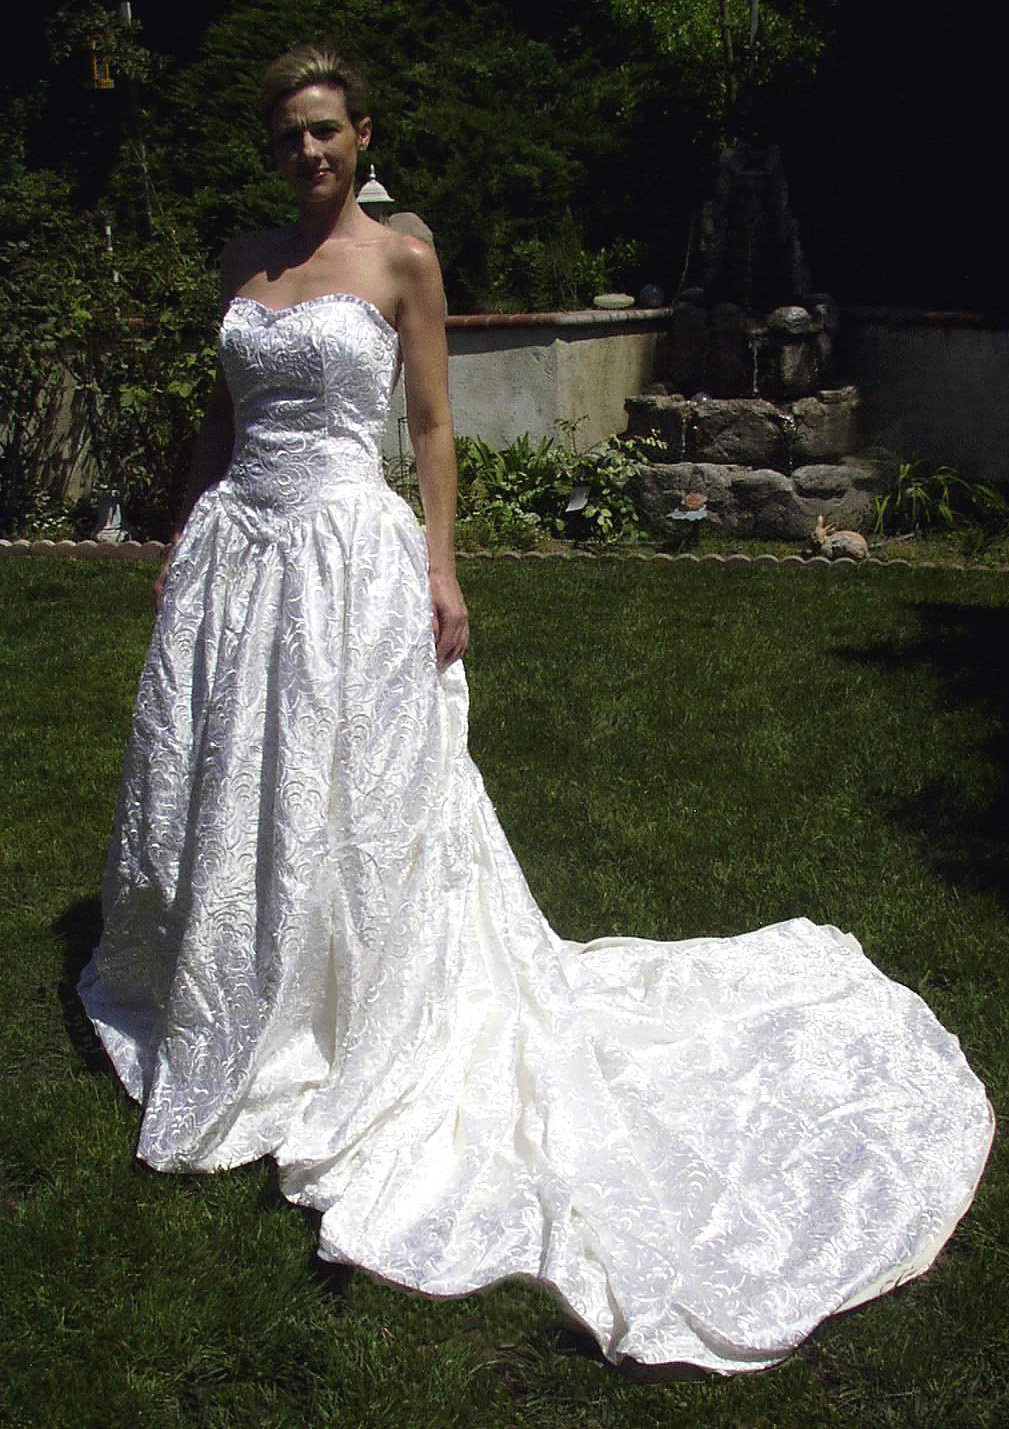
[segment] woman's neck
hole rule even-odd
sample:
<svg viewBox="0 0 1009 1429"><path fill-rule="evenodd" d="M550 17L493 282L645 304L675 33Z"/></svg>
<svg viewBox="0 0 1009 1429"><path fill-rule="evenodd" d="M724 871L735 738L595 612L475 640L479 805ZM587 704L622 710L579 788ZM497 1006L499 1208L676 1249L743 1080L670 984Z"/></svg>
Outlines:
<svg viewBox="0 0 1009 1429"><path fill-rule="evenodd" d="M355 195L351 194L336 205L322 204L314 205L306 204L301 207L294 225L295 230L309 248L314 250L329 239L349 241L362 237L366 234L370 221L359 207Z"/></svg>

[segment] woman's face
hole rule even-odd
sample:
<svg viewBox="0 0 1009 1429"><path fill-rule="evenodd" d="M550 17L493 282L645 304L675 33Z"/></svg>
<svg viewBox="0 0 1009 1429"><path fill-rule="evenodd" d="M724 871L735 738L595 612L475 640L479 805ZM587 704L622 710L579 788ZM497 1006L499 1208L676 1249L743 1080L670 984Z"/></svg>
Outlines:
<svg viewBox="0 0 1009 1429"><path fill-rule="evenodd" d="M281 174L300 202L325 202L344 196L353 184L359 151L367 146L372 123L367 116L355 125L348 115L343 89L324 85L312 85L294 92L279 101L274 109L270 124L271 144Z"/></svg>

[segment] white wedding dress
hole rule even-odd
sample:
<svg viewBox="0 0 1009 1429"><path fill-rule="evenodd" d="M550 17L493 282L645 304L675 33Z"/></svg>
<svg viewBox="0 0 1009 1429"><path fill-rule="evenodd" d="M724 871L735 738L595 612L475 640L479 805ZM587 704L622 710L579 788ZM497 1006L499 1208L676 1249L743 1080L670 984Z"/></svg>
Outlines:
<svg viewBox="0 0 1009 1429"><path fill-rule="evenodd" d="M383 483L378 451L399 363L396 333L366 301L337 293L276 311L239 297L226 314L220 340L239 430L230 473L200 499L180 540L140 687L106 880L104 942L82 978L81 994L128 1091L144 1105L138 1155L163 1171L213 1170L272 1155L287 1198L322 1211L320 1253L432 1295L460 1295L509 1276L535 1277L594 1333L607 1357L738 1371L781 1360L822 1319L924 1270L969 1204L993 1135L990 1106L956 1043L914 993L885 979L850 936L799 919L738 937L660 944L620 938L575 947L552 931L534 902L466 750L467 691L460 664L439 673L434 658L424 538L409 507Z"/></svg>

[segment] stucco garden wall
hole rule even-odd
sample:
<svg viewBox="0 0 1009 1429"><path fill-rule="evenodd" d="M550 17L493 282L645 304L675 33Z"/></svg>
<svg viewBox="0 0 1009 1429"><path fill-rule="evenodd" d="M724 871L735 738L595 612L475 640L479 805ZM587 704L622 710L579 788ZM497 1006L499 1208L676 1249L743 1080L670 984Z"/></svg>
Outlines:
<svg viewBox="0 0 1009 1429"><path fill-rule="evenodd" d="M885 309L855 309L843 311L838 354L845 378L857 386L861 399L860 422L862 441L881 443L905 460L915 456L952 465L965 476L988 480L1009 477L1009 322L970 314L913 312Z"/></svg>
<svg viewBox="0 0 1009 1429"><path fill-rule="evenodd" d="M626 428L625 398L639 394L652 379L657 342L672 313L667 307L647 314L640 311L451 316L447 320L451 396L457 431L501 447L526 432L534 438L556 433L558 420L578 422L578 445L588 446ZM906 459L914 455L953 465L966 476L985 479L1009 476L1009 321L968 314L861 308L844 310L837 356L838 379L856 384L860 397L860 440L884 445ZM395 395L385 447L388 457L409 454L402 384Z"/></svg>
<svg viewBox="0 0 1009 1429"><path fill-rule="evenodd" d="M645 313L636 310L514 315L451 316L447 320L450 389L456 433L480 438L493 446L502 446L527 432L533 439L557 434L557 421L578 422L578 446L588 446L626 428L625 398L639 393L651 381L657 341L671 314L668 308ZM404 396L401 384L395 396L386 439L386 454L394 458L407 449Z"/></svg>

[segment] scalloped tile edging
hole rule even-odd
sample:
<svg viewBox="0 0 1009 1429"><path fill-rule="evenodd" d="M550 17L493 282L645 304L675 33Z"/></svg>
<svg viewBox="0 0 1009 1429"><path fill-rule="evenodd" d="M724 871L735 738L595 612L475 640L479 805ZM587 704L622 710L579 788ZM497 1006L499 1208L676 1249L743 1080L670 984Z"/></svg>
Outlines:
<svg viewBox="0 0 1009 1429"><path fill-rule="evenodd" d="M582 549L552 551L459 551L458 560L504 559L512 561L529 560L579 560L617 559L656 562L719 565L729 567L749 566L791 568L855 568L867 566L924 570L984 571L1003 574L1009 572L1009 566L967 565L963 563L914 562L901 558L886 559L870 556L860 561L845 556L832 560L822 555L807 557L796 553L780 557L768 552L752 556L743 554L642 552L631 550L598 553ZM143 561L158 562L163 559L167 544L159 541L110 543L96 541L0 539L0 556L26 555L35 557L54 556L84 560Z"/></svg>
<svg viewBox="0 0 1009 1429"><path fill-rule="evenodd" d="M79 559L90 559L132 561L159 561L163 558L166 547L165 543L158 541L139 542L131 540L119 543L103 542L92 540L79 541L65 540L55 541L43 539L32 541L21 539L13 541L4 539L0 541L0 557L9 555L22 554L33 556L58 556Z"/></svg>
<svg viewBox="0 0 1009 1429"><path fill-rule="evenodd" d="M903 558L886 559L872 556L861 560L845 557L832 559L819 555L809 557L793 554L779 557L771 553L760 553L754 556L738 553L707 553L700 555L693 553L640 552L632 550L597 552L581 549L552 551L470 550L457 552L457 560L583 560L616 559L631 561L718 565L732 567L749 566L791 568L859 568L867 566L916 570L948 570L1009 574L1009 565L988 566L949 562L913 562Z"/></svg>

